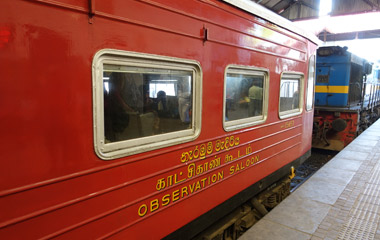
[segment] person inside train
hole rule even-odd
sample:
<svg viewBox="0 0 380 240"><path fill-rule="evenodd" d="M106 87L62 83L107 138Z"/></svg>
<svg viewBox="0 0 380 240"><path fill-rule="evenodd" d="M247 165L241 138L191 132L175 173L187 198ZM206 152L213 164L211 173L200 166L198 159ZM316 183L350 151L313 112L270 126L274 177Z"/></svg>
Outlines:
<svg viewBox="0 0 380 240"><path fill-rule="evenodd" d="M153 131L155 131L157 133L159 131L160 119L157 110L155 101L149 96L149 86L147 85L143 87L145 88L144 93L145 91L144 97L143 114L149 114L149 113L153 114Z"/></svg>
<svg viewBox="0 0 380 240"><path fill-rule="evenodd" d="M295 109L299 108L299 93L298 89L294 92L293 97L293 109Z"/></svg>
<svg viewBox="0 0 380 240"><path fill-rule="evenodd" d="M161 90L157 94L157 98L156 109L160 117L165 117L168 113L167 101L166 92Z"/></svg>
<svg viewBox="0 0 380 240"><path fill-rule="evenodd" d="M249 89L248 91L249 103L249 116L257 116L262 115L262 105L263 95L263 91L262 87L260 87L259 83L258 83L254 81L252 85Z"/></svg>
<svg viewBox="0 0 380 240"><path fill-rule="evenodd" d="M189 124L191 121L191 113L190 115L191 107L191 93L190 91L186 91L183 86L179 84L178 87L178 108L180 119L183 124Z"/></svg>

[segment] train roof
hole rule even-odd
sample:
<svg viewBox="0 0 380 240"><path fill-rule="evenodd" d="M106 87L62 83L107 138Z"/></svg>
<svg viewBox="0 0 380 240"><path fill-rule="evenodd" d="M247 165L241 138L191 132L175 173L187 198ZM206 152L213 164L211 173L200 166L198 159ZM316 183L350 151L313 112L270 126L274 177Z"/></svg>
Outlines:
<svg viewBox="0 0 380 240"><path fill-rule="evenodd" d="M228 3L234 6L266 20L272 23L289 30L308 39L314 43L319 44L320 40L312 33L298 27L288 20L258 4L254 2L247 0L221 0Z"/></svg>
<svg viewBox="0 0 380 240"><path fill-rule="evenodd" d="M349 61L356 64L363 66L367 64L373 65L373 63L364 58L360 57L349 51L347 47L333 46L322 46L317 49L317 56L322 57L335 57L334 62L337 62L336 57L339 56L343 56Z"/></svg>

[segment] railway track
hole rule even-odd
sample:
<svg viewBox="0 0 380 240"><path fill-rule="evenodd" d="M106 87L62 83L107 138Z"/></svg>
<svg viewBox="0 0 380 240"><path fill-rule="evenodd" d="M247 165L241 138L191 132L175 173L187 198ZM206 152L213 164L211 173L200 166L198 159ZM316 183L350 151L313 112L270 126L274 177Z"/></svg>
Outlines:
<svg viewBox="0 0 380 240"><path fill-rule="evenodd" d="M338 153L334 151L318 149L312 149L311 156L301 165L296 169L295 176L291 181L288 177L274 184L266 190L257 195L241 206L236 209L216 223L211 227L193 239L200 240L229 239L233 240L236 239L252 226L291 193L299 187L319 169Z"/></svg>
<svg viewBox="0 0 380 240"><path fill-rule="evenodd" d="M338 152L334 151L319 149L312 149L312 152L310 157L302 164L296 169L296 176L292 179L291 184L291 192L295 191L295 190L300 186L309 178L319 169L338 153Z"/></svg>

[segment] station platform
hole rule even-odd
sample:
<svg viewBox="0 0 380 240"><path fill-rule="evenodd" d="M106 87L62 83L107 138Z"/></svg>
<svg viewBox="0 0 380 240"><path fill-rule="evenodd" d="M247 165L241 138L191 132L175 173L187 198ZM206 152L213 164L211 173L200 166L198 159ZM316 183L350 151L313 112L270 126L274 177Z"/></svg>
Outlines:
<svg viewBox="0 0 380 240"><path fill-rule="evenodd" d="M349 145L339 153L282 202L242 235L239 240L286 240L290 239L299 240L307 239L316 240L328 240L337 239L341 240L372 239L380 239L380 119L360 135Z"/></svg>

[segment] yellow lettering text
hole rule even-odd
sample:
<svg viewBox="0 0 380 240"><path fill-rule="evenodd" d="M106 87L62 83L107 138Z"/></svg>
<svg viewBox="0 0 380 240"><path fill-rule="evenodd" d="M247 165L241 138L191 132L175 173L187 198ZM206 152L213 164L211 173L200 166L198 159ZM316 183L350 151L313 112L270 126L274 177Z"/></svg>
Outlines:
<svg viewBox="0 0 380 240"><path fill-rule="evenodd" d="M146 204L144 204L140 206L138 210L138 214L141 218L142 217L147 213L148 208Z"/></svg>
<svg viewBox="0 0 380 240"><path fill-rule="evenodd" d="M165 206L169 204L170 202L170 194L167 194L163 196L162 199L162 206Z"/></svg>
<svg viewBox="0 0 380 240"><path fill-rule="evenodd" d="M179 198L180 194L180 191L179 190L175 190L172 194L172 202L174 202L178 200L179 200L180 196Z"/></svg>
<svg viewBox="0 0 380 240"><path fill-rule="evenodd" d="M158 199L153 199L150 203L150 212L152 212L156 211L159 207L159 203Z"/></svg>
<svg viewBox="0 0 380 240"><path fill-rule="evenodd" d="M181 198L185 196L185 192L187 197L188 193L187 186L186 186L182 188L181 191Z"/></svg>

